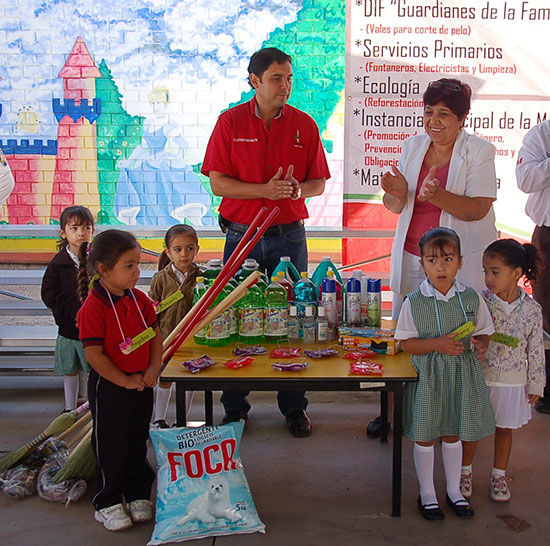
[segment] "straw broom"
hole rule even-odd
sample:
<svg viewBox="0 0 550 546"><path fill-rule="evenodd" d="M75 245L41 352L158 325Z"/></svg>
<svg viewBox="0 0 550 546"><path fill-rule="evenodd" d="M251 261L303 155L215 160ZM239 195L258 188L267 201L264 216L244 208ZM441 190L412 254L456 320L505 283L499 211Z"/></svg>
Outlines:
<svg viewBox="0 0 550 546"><path fill-rule="evenodd" d="M91 412L88 410L83 416L70 427L66 430L60 434L56 436L57 441L62 441L69 436L79 429L91 419Z"/></svg>
<svg viewBox="0 0 550 546"><path fill-rule="evenodd" d="M69 479L90 479L90 474L91 462L93 462L93 468L95 468L95 457L92 449L91 440L92 431L90 422L90 428L71 453L66 461L53 478L54 483L58 484Z"/></svg>
<svg viewBox="0 0 550 546"><path fill-rule="evenodd" d="M44 431L29 442L17 449L6 453L0 457L0 473L12 467L28 455L43 442L50 437L61 433L75 423L79 416L89 408L89 403L87 402L71 412L61 414L57 417L48 425Z"/></svg>

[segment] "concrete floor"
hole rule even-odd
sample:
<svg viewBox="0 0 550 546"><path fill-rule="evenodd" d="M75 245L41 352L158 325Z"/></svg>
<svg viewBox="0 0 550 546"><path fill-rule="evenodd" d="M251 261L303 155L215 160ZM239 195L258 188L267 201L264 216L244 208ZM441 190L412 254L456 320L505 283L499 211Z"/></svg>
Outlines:
<svg viewBox="0 0 550 546"><path fill-rule="evenodd" d="M492 457L492 439L481 441L474 467L474 494L471 501L477 512L473 519L460 520L445 506L445 521L429 522L422 519L416 506L418 488L412 460L412 443L404 441L402 518L390 518L391 437L388 445L365 439L365 424L378 412L378 395L374 393L311 393L309 412L314 428L313 436L299 440L290 436L276 407L275 393L252 393L253 408L242 441L241 456L259 515L266 526L266 534L239 535L198 540L190 543L223 546L293 546L417 544L522 545L550 540L549 498L550 494L550 466L548 459L550 416L534 413L531 423L516 433L509 472L512 501L502 506L491 501L488 494L488 480ZM79 545L146 545L151 535L153 523L140 524L120 533L110 533L94 521L90 490L84 498L68 507L43 501L36 495L17 502L0 493L0 544L4 546ZM16 448L40 432L62 409L62 383L60 378L1 378L0 389L0 452ZM437 449L436 464L436 486L440 500L444 500L444 481L440 453ZM202 419L202 396L196 395L189 418ZM525 531L515 531L506 523L514 518L525 520L530 525ZM221 405L215 403L215 419L218 423L222 415ZM169 415L173 421L175 409L172 401Z"/></svg>

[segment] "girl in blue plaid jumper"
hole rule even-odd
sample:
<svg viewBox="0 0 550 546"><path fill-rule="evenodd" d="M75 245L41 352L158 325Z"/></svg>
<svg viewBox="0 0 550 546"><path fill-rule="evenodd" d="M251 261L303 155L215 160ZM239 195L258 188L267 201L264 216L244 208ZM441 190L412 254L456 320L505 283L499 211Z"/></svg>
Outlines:
<svg viewBox="0 0 550 546"><path fill-rule="evenodd" d="M415 442L413 456L420 488L417 504L423 517L429 520L443 519L444 515L438 503L433 480L434 446L437 440L442 439L442 455L446 480L446 501L458 517L473 516L473 509L460 492L462 441L473 441L494 433L495 420L483 374L477 358L482 359L494 330L488 309L477 292L458 283L455 278L462 264L459 236L452 229L438 227L426 232L419 241L422 266L427 278L418 289L408 295L400 312L395 337L401 340L403 349L412 354L412 363L418 374L418 382L406 385L404 401L404 435Z"/></svg>

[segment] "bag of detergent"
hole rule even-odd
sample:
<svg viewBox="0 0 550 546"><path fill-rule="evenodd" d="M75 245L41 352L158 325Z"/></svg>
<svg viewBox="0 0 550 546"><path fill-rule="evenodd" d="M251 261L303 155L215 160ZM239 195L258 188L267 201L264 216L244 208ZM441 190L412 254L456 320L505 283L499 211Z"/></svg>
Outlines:
<svg viewBox="0 0 550 546"><path fill-rule="evenodd" d="M157 497L155 526L149 545L155 545L221 535L261 532L265 532L265 527L258 516L239 455L240 440L244 426L243 421L220 426L208 426L193 428L151 429L150 435L157 459Z"/></svg>

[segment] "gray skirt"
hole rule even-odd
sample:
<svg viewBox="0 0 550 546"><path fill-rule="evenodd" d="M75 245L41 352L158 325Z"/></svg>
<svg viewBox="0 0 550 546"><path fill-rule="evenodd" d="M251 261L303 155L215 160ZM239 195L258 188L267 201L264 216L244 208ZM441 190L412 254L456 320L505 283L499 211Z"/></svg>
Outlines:
<svg viewBox="0 0 550 546"><path fill-rule="evenodd" d="M56 340L54 363L54 370L56 375L71 375L83 371L88 372L90 367L86 360L83 346L81 341L69 339L59 335Z"/></svg>

